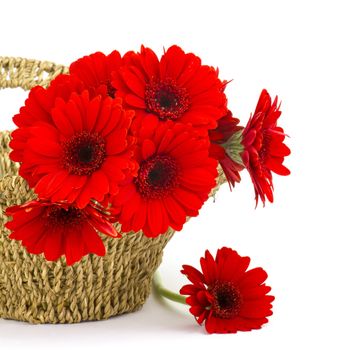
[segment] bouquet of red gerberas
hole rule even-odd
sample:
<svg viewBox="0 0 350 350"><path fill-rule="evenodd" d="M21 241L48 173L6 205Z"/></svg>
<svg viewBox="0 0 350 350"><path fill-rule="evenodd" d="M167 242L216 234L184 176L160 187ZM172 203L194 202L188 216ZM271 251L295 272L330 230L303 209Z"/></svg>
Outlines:
<svg viewBox="0 0 350 350"><path fill-rule="evenodd" d="M108 55L98 52L82 58L71 64L67 73L58 75L46 88L39 86L33 87L25 104L13 119L18 128L11 133L11 160L19 163L19 173L36 195L35 199L22 204L8 207L5 213L13 219L5 224L11 232L8 238L20 241L30 254L43 254L46 260L55 261L64 255L68 266L76 263L88 254L105 255L106 251L100 233L118 239L130 232L140 232L148 238L154 238L171 230L180 231L188 218L196 216L204 203L224 178L233 187L240 179L240 171L247 169L253 182L256 202L273 201L272 172L281 175L288 175L289 171L282 163L290 151L284 143L285 133L277 124L281 114L277 96L273 101L266 90L262 91L255 110L244 129L229 110L225 90L228 81L219 79L219 70L201 63L201 59L192 53L186 53L176 45L166 50L159 59L151 49L142 46L140 52L129 51L122 57L117 50ZM205 278L188 266L183 269L194 284L183 289L183 293L197 295L189 300L194 314L202 323L206 316L198 308L201 304L204 310L210 309L210 304L222 319L230 319L237 314L233 299L243 302L241 295L235 288L234 272L220 274L219 265L228 270L228 264L237 264L238 274L244 275L248 262L227 248L219 251L216 264L209 253L202 264ZM220 301L230 305L224 313L220 308ZM264 287L256 293L267 296L269 289ZM264 281L259 274L258 286ZM225 282L217 282L221 275ZM210 288L205 292L204 283Z"/></svg>

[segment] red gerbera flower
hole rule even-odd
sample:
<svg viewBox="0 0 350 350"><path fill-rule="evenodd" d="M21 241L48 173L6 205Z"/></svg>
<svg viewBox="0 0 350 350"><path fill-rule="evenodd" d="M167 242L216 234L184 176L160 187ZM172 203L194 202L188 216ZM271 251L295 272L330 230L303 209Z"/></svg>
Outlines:
<svg viewBox="0 0 350 350"><path fill-rule="evenodd" d="M106 214L96 208L89 205L82 209L66 204L55 204L43 201L33 200L22 205L9 207L6 211L6 215L14 217L12 221L8 222L5 226L13 232L8 237L15 240L22 241L22 244L30 254L39 254L44 253L46 259L53 262L63 255L66 256L67 265L71 265L78 261L87 254L91 253L101 256L105 256L105 247L97 231L112 237L118 237L118 234L112 224L109 222Z"/></svg>
<svg viewBox="0 0 350 350"><path fill-rule="evenodd" d="M240 138L242 127L237 125L239 124L239 119L233 117L231 111L228 111L228 113L219 119L216 129L209 130L209 135L211 143L210 152L210 156L218 160L229 184L231 188L235 186L235 182L240 182L240 177L239 172L244 168L239 154L241 150Z"/></svg>
<svg viewBox="0 0 350 350"><path fill-rule="evenodd" d="M13 121L19 128L14 130L11 135L12 139L10 143L12 150L10 154L11 160L18 162L23 162L23 155L29 136L30 138L29 127L30 127L39 122L52 123L51 111L55 104L57 98L60 98L67 102L73 92L80 93L84 90L84 84L76 77L62 74L55 78L47 89L40 86L32 88L26 101L24 106L21 108L19 113L13 117ZM39 179L32 176L31 169L27 169L25 163L20 169L20 175L24 177L32 188Z"/></svg>
<svg viewBox="0 0 350 350"><path fill-rule="evenodd" d="M98 95L114 97L115 93L115 89L111 84L111 73L119 67L121 59L119 52L114 51L107 56L100 52L82 58L71 64L70 69L71 75L62 74L56 77L50 84L48 88L44 88L39 86L32 88L25 103L18 114L13 117L13 121L19 128L12 133L12 136L16 141L10 144L13 149L11 153L11 160L19 162L23 162L23 151L29 135L27 128L40 121L52 123L51 111L55 104L57 98L61 98L66 102L68 102L73 92L80 94L86 89L90 92L90 97L94 97ZM24 165L21 169L21 175L26 178L31 188L36 184L29 174Z"/></svg>
<svg viewBox="0 0 350 350"><path fill-rule="evenodd" d="M23 107L21 107L20 112L13 117L13 121L18 127L31 126L34 122L41 121L51 121L51 110L54 106L57 97L61 98L65 101L68 101L72 93L75 92L80 94L85 89L83 83L77 77L65 74L61 74L53 80L48 88L44 88L41 86L36 86L31 89Z"/></svg>
<svg viewBox="0 0 350 350"><path fill-rule="evenodd" d="M286 136L283 129L277 126L278 119L281 115L280 106L277 95L273 103L271 103L271 98L267 91L263 90L261 94L255 111L243 132L243 138L242 143L244 147L242 154L242 159L250 175L254 185L255 193L255 199L257 205L259 197L265 205L265 195L272 204L273 200L273 191L272 172L285 176L291 173L283 164L284 158L290 154L290 150L283 142Z"/></svg>
<svg viewBox="0 0 350 350"><path fill-rule="evenodd" d="M21 128L13 135L11 146L21 153L20 175L35 185L35 191L41 199L49 199L53 202L65 201L69 203L75 202L78 208L84 208L92 198L100 202L107 193L116 194L118 190L118 183L123 180L128 172L137 172L137 165L131 158L134 139L128 135L128 130L135 112L122 109L120 99L103 98L99 95L91 99L87 90L80 95L73 93L67 103L61 98L56 99L55 107L51 109L49 118L45 121L35 122L29 127L24 128L23 133L27 135L24 143L19 135ZM48 116L43 111L42 120ZM37 113L41 112L38 108Z"/></svg>
<svg viewBox="0 0 350 350"><path fill-rule="evenodd" d="M48 88L44 88L40 86L32 88L26 101L24 106L20 109L20 113L14 116L13 121L18 127L29 126L35 121L51 121L51 110L54 106L57 98L61 98L67 102L73 92L80 94L85 90L89 90L90 96L94 97L98 95L114 97L115 89L111 84L111 73L120 67L121 58L118 51L114 51L107 56L100 52L85 56L72 63L70 67L70 75L62 74L56 77L50 84Z"/></svg>
<svg viewBox="0 0 350 350"><path fill-rule="evenodd" d="M160 120L170 120L185 123L191 123L194 127L205 129L215 128L217 120L226 113L226 97L224 93L225 82L220 81L218 77L218 71L211 67L201 64L200 58L191 53L184 53L180 47L176 46L170 47L159 60L154 52L150 49L142 46L140 53L128 52L123 58L122 66L114 76L113 86L117 89L117 95L121 96L128 107L136 110L135 124L139 125L141 119L154 114Z"/></svg>
<svg viewBox="0 0 350 350"><path fill-rule="evenodd" d="M138 134L139 146L135 156L140 165L137 178L129 177L112 201L118 221L122 224L123 232L142 230L146 236L153 237L166 232L169 226L180 231L188 216L197 216L199 210L207 198L211 190L215 185L217 161L208 157L208 151L209 143L208 138L200 138L191 127L181 124L175 124L170 121L161 124L157 118L152 116L144 120Z"/></svg>
<svg viewBox="0 0 350 350"><path fill-rule="evenodd" d="M108 95L114 99L116 90L112 85L111 81L113 72L119 69L121 62L121 57L119 51L114 51L108 55L106 55L101 52L97 52L88 56L83 57L74 62L70 66L70 73L77 76L84 84L86 88L88 88L90 93L94 95L100 94L104 96Z"/></svg>
<svg viewBox="0 0 350 350"><path fill-rule="evenodd" d="M266 272L261 268L257 268L247 271L250 261L250 257L241 257L236 251L225 247L218 250L215 260L211 254L207 251L201 261L202 273L192 266L184 265L181 272L186 275L192 284L188 284L181 288L180 293L184 295L190 295L185 301L191 306L190 311L195 317L199 324L205 322L205 326L208 333L235 333L238 331L248 331L261 328L262 325L268 322L267 316L272 315L271 304L275 297L266 294L270 293L271 288L263 284L267 277Z"/></svg>

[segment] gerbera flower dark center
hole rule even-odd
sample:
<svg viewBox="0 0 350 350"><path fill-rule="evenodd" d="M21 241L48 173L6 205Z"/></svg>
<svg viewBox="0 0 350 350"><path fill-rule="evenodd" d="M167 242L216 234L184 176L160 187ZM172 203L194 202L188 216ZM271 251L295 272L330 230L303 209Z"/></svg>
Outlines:
<svg viewBox="0 0 350 350"><path fill-rule="evenodd" d="M111 97L111 98L115 98L116 88L115 89L111 82L112 81L107 80L109 81L106 81L107 93L107 95Z"/></svg>
<svg viewBox="0 0 350 350"><path fill-rule="evenodd" d="M161 198L168 194L177 186L178 178L178 168L175 159L166 155L157 155L147 160L143 161L140 165L138 176L135 180L135 182L139 192L143 197L152 199Z"/></svg>
<svg viewBox="0 0 350 350"><path fill-rule="evenodd" d="M89 175L100 168L106 156L105 143L104 139L96 133L91 133L83 131L76 134L62 146L64 150L63 163L63 167L68 170L71 174L78 175Z"/></svg>
<svg viewBox="0 0 350 350"><path fill-rule="evenodd" d="M190 100L189 95L186 89L178 86L174 80L168 78L162 81L153 81L146 86L145 95L145 99L146 105L148 110L158 115L160 119L165 120L176 120L180 118L188 109L190 104Z"/></svg>
<svg viewBox="0 0 350 350"><path fill-rule="evenodd" d="M57 206L53 206L48 208L47 213L48 221L47 219L47 224L50 228L59 227L69 227L81 225L85 220L84 216L81 210L74 207L64 208Z"/></svg>
<svg viewBox="0 0 350 350"><path fill-rule="evenodd" d="M220 318L228 319L231 318L237 314L240 308L241 302L241 297L239 292L231 282L218 282L210 291L214 298L214 301L212 305L212 308L214 315Z"/></svg>

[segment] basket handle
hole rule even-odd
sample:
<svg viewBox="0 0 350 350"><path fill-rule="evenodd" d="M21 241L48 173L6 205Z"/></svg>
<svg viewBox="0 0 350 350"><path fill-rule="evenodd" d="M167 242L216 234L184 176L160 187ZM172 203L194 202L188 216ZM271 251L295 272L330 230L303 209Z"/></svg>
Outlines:
<svg viewBox="0 0 350 350"><path fill-rule="evenodd" d="M47 87L51 80L60 74L69 72L68 67L50 62L23 58L7 57L0 57L0 89L7 88L15 88L20 87L25 90L29 90L36 85L40 85L44 87Z"/></svg>

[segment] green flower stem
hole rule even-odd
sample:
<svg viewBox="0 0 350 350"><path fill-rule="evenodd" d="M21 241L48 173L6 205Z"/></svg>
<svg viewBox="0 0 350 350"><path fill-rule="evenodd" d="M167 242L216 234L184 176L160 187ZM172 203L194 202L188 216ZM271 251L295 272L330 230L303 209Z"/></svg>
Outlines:
<svg viewBox="0 0 350 350"><path fill-rule="evenodd" d="M231 137L223 146L233 160L237 163L243 166L244 166L241 156L241 154L244 150L244 145L243 147L242 142L243 137L242 135L243 131L239 131L235 133L231 136Z"/></svg>
<svg viewBox="0 0 350 350"><path fill-rule="evenodd" d="M186 306L186 297L179 294L173 292L167 289L162 286L162 282L160 276L160 275L157 271L153 279L153 286L157 294L163 297L178 303L185 304Z"/></svg>

